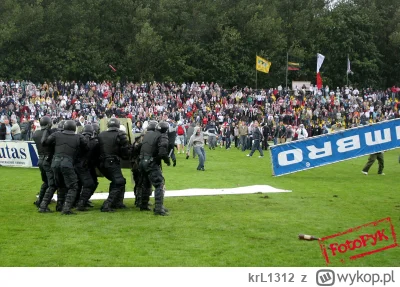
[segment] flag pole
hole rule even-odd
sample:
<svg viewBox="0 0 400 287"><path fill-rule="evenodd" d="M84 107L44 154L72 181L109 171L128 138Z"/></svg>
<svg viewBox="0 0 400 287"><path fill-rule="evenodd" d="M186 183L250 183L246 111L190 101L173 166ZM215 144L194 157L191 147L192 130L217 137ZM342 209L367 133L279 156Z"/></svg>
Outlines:
<svg viewBox="0 0 400 287"><path fill-rule="evenodd" d="M257 92L257 53L256 56L256 70L255 68L256 72L256 94Z"/></svg>
<svg viewBox="0 0 400 287"><path fill-rule="evenodd" d="M349 72L348 69L349 57L349 53L348 56L346 66L347 67L346 70L347 86L348 88L349 86L349 81L348 76Z"/></svg>
<svg viewBox="0 0 400 287"><path fill-rule="evenodd" d="M287 85L288 75L288 51L287 53L287 59L286 63L287 61L286 70L286 85L285 83L286 87L286 91L288 87Z"/></svg>

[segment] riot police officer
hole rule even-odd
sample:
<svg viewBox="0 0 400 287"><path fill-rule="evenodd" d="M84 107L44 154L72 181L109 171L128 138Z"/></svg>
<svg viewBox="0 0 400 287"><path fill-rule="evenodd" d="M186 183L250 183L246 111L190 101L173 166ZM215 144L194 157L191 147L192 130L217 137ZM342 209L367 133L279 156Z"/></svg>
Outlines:
<svg viewBox="0 0 400 287"><path fill-rule="evenodd" d="M97 138L100 133L100 125L99 127L98 123L92 123L92 126L94 130L94 134L93 137Z"/></svg>
<svg viewBox="0 0 400 287"><path fill-rule="evenodd" d="M143 135L141 134L135 134L135 137L133 145L131 147L130 157L131 167L132 176L134 183L135 207L140 207L141 205L141 197L142 191L141 193L142 183L142 174L141 176L139 165L140 161L139 157L142 144L142 139Z"/></svg>
<svg viewBox="0 0 400 287"><path fill-rule="evenodd" d="M34 132L33 139L37 148L39 158L38 165L43 183L42 183L38 199L33 203L39 208L47 189L52 198L56 190L55 180L53 172L51 168L51 163L54 151L52 147L42 146L41 141L44 131L50 126L51 128L51 117L45 116L40 119L40 123L41 129Z"/></svg>
<svg viewBox="0 0 400 287"><path fill-rule="evenodd" d="M163 216L168 214L168 210L163 206L164 196L164 187L165 181L161 169L161 159L170 167L170 160L168 156L168 136L167 132L169 128L168 122L160 122L155 130L151 130L154 123L150 122L146 133L144 136L140 153L140 167L143 178L143 184L141 206L141 210L149 210L148 204L152 186L155 186L155 203L154 214Z"/></svg>
<svg viewBox="0 0 400 287"><path fill-rule="evenodd" d="M66 215L73 214L71 210L75 200L78 190L78 179L74 169L74 164L79 151L81 150L84 152L88 150L87 138L80 134L75 134L76 128L76 123L72 120L67 120L64 124L64 131L54 133L48 136L48 131L46 128L41 141L43 146L50 146L54 147L54 158L52 163L52 167L54 174L56 183L60 188L58 191L58 205L62 205L61 213ZM49 192L46 192L39 210L41 212L46 212L48 204L50 203L51 198ZM67 187L67 195L64 191L63 187Z"/></svg>
<svg viewBox="0 0 400 287"><path fill-rule="evenodd" d="M52 132L61 132L64 130L64 126L65 120L61 120L57 125L57 127L50 130ZM57 187L58 189L57 194L58 198L61 194L61 197L66 195L68 191L68 190L65 186L63 187ZM63 200L57 200L56 209L56 211L61 212L63 207L63 204L65 200L61 199Z"/></svg>
<svg viewBox="0 0 400 287"><path fill-rule="evenodd" d="M103 204L101 208L101 212L112 212L114 208L125 208L123 201L124 197L126 180L123 176L120 163L121 158L125 160L129 159L129 144L127 136L125 132L119 130L120 124L119 120L115 118L111 118L107 124L108 128L107 130L100 133L98 137L100 158L99 159L99 169L106 178L111 181L109 189L109 195L107 199Z"/></svg>
<svg viewBox="0 0 400 287"><path fill-rule="evenodd" d="M82 135L88 136L88 145L89 149L86 153L81 149L75 165L75 170L77 174L82 187L77 206L77 210L82 211L86 211L86 206L97 185L97 179L95 169L94 159L98 156L98 139L94 135L94 130L92 125L85 125L83 128Z"/></svg>
<svg viewBox="0 0 400 287"><path fill-rule="evenodd" d="M58 123L57 127L57 131L58 131L62 132L64 129L64 125L65 121L63 120L62 120Z"/></svg>

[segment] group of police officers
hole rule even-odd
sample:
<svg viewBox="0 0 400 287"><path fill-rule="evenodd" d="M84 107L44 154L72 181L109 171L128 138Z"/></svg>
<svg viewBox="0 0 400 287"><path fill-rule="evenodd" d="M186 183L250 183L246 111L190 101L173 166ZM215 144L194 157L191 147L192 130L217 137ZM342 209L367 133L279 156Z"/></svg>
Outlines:
<svg viewBox="0 0 400 287"><path fill-rule="evenodd" d="M73 214L72 209L75 208L79 211L86 211L88 206L92 206L90 200L98 185L96 168L110 181L108 198L104 202L100 210L104 212L112 212L116 209L126 208L123 202L124 198L126 181L121 171L121 160L130 160L134 182L135 204L142 211L150 211L149 202L153 185L155 189L155 199L154 214L163 216L168 215L168 210L163 206L165 192L164 187L165 180L162 174L162 161L170 166L168 131L169 127L167 122L150 121L144 134L136 136L133 145L129 142L127 134L120 129L120 123L118 119L112 117L108 122L106 131L100 132L99 124L85 125L81 134L76 133L76 122L72 120L63 121L59 123L56 129L52 129L52 121L50 117L45 116L40 119L41 129L34 132L33 139L36 144L39 157L38 165L41 173L42 183L38 198L34 203L41 213L51 212L49 205L55 192L57 191L57 201L56 210L66 215Z"/></svg>

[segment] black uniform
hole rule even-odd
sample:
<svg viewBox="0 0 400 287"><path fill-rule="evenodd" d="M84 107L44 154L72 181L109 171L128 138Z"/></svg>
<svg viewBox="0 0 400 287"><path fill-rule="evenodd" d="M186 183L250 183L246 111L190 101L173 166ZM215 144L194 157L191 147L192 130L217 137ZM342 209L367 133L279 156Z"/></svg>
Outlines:
<svg viewBox="0 0 400 287"><path fill-rule="evenodd" d="M54 146L54 158L51 166L55 177L56 185L60 187L58 190L58 206L62 205L62 214L72 214L71 209L75 201L78 190L78 179L74 169L74 164L76 160L79 150L87 151L88 149L87 139L82 134L75 134L75 132L71 130L65 130L63 131L54 133L47 137L47 133L43 133L42 144L45 146ZM48 193L47 191L40 206L40 212L46 210L51 199L49 191ZM65 190L67 190L67 194L65 194Z"/></svg>
<svg viewBox="0 0 400 287"><path fill-rule="evenodd" d="M268 150L269 146L268 142L268 138L269 138L271 134L271 130L269 126L266 124L265 124L262 129L263 138L262 145L264 150Z"/></svg>
<svg viewBox="0 0 400 287"><path fill-rule="evenodd" d="M172 124L169 128L168 133L168 141L169 139L168 148L168 153L170 154L170 158L172 159L174 168L176 165L176 157L174 152L175 146L176 135L177 135L176 131L176 127L173 125Z"/></svg>
<svg viewBox="0 0 400 287"><path fill-rule="evenodd" d="M131 168L132 176L135 184L134 189L135 200L135 204L136 208L141 206L142 182L142 177L139 166L140 162L139 155L140 157L140 152L142 144L141 140L141 136L140 136L135 139L135 141L131 148L130 156Z"/></svg>
<svg viewBox="0 0 400 287"><path fill-rule="evenodd" d="M95 168L96 166L96 159L99 155L98 148L98 139L94 137L90 137L88 140L88 146L89 150L86 152L80 151L75 166L75 170L82 187L77 205L77 209L81 211L85 211L85 208L90 198L94 192L98 185L98 182Z"/></svg>
<svg viewBox="0 0 400 287"><path fill-rule="evenodd" d="M123 176L121 169L120 160L121 158L125 160L129 159L129 142L126 133L115 127L111 127L106 131L101 132L98 137L100 157L99 162L99 169L106 178L111 181L109 188L109 195L107 199L103 204L100 211L106 212L113 211L113 208L125 208L123 201L124 197L126 180Z"/></svg>
<svg viewBox="0 0 400 287"><path fill-rule="evenodd" d="M39 196L35 204L39 208L42 201L45 195L46 191L50 194L52 198L57 188L55 183L54 174L51 168L51 164L54 152L54 148L49 146L42 146L41 141L44 131L45 130L36 130L33 136L34 143L35 142L38 153L39 158L38 162L38 166L40 171L42 180L43 182L40 189Z"/></svg>
<svg viewBox="0 0 400 287"><path fill-rule="evenodd" d="M160 215L167 215L167 210L163 207L164 191L164 185L165 181L161 169L161 159L169 166L170 164L170 160L168 156L168 140L167 129L162 133L158 130L154 131L148 130L143 139L140 154L140 167L143 178L143 185L142 196L141 209L148 209L148 204L152 186L155 186L155 206L154 213Z"/></svg>

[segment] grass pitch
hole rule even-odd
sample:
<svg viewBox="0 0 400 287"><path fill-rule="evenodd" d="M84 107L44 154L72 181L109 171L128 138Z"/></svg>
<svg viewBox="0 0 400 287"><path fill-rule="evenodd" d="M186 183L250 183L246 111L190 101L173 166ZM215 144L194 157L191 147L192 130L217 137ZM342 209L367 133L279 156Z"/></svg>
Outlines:
<svg viewBox="0 0 400 287"><path fill-rule="evenodd" d="M0 199L0 267L39 266L43 267L64 266L124 266L128 267L147 266L233 267L272 266L325 266L325 261L317 241L298 241L297 234L302 233L323 237L390 216L395 230L400 233L400 196L397 181L399 172L398 151L385 152L385 176L377 176L377 163L372 167L368 176L362 175L361 170L368 157L363 157L323 167L275 178L271 176L271 165L268 151L262 159L257 158L258 152L251 158L246 157L246 153L233 148L231 150L219 149L213 151L207 150L206 172L197 171L197 159L186 159L184 154L179 153L177 167L164 167L167 191L197 187L202 188L233 187L264 184L283 189L290 189L293 193L283 193L165 198L165 206L170 209L170 217L156 217L150 212L141 212L133 207L134 199L124 200L129 208L112 213L101 213L99 209L103 201L94 201L95 207L87 212L80 212L74 216L62 216L58 213L39 214L33 204L41 183L38 169L29 169L0 167L1 180ZM396 247L344 263L335 260L330 266L400 266L400 249ZM101 177L98 191L108 191L108 182ZM132 190L129 170L123 170L127 181L127 191ZM51 203L50 208L55 210L55 205Z"/></svg>

